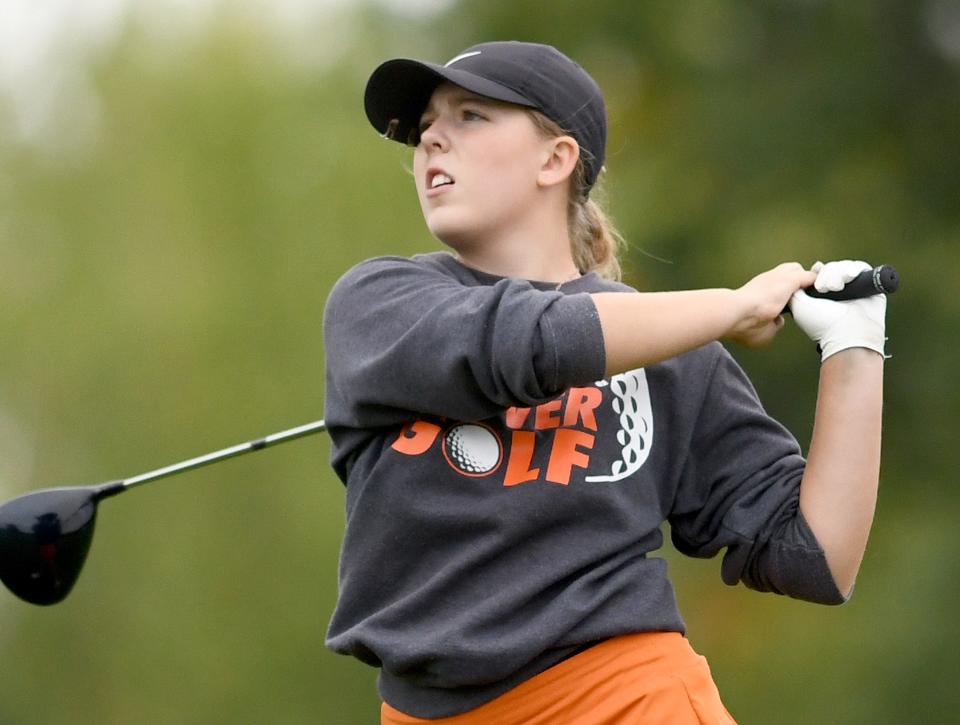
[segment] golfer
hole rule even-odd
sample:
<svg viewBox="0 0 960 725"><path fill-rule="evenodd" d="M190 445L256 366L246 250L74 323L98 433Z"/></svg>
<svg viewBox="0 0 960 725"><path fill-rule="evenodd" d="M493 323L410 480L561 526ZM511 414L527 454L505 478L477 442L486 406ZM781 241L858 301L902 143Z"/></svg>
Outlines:
<svg viewBox="0 0 960 725"><path fill-rule="evenodd" d="M873 517L879 472L885 297L838 302L810 298L801 288L839 289L865 267L865 263L782 264L734 288L642 294L618 282L617 236L590 194L603 172L607 127L604 97L582 67L548 45L495 41L470 47L443 65L401 59L385 62L372 73L364 94L367 117L383 136L413 146L413 180L427 227L451 252L369 259L347 272L330 292L324 325L327 361L326 418L333 444L332 465L346 486L346 528L341 552L339 597L328 631L328 646L378 668L382 723L731 723L704 659L691 648L659 548L664 521L679 552L702 558L722 553L722 581L830 605L844 602L853 588ZM752 386L719 340L759 347L774 339L789 303L796 321L818 344L822 359L813 439L806 460L792 435L764 412Z"/></svg>

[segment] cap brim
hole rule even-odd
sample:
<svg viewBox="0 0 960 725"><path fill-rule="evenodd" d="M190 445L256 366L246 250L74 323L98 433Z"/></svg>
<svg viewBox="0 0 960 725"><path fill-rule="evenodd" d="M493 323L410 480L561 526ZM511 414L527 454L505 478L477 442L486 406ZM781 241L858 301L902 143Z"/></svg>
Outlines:
<svg viewBox="0 0 960 725"><path fill-rule="evenodd" d="M366 115L376 130L392 139L405 143L411 139L418 128L420 120L433 92L444 80L484 97L534 108L534 103L519 93L505 86L466 71L408 59L395 59L383 63L372 73L366 87L364 101Z"/></svg>

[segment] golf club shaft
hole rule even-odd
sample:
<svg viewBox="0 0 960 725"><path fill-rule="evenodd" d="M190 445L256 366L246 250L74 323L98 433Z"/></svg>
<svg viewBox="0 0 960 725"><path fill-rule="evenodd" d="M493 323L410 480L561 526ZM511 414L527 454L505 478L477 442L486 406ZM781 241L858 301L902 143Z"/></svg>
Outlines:
<svg viewBox="0 0 960 725"><path fill-rule="evenodd" d="M120 482L120 491L148 482L214 463L223 460L266 448L275 444L292 440L323 431L326 427L323 419L269 435L265 437L226 448L124 479Z"/></svg>

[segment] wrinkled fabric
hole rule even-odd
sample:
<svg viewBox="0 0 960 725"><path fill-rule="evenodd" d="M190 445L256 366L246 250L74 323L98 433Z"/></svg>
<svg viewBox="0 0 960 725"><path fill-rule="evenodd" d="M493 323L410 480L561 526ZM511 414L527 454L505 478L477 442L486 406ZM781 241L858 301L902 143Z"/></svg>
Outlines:
<svg viewBox="0 0 960 725"><path fill-rule="evenodd" d="M327 632L328 647L380 668L381 697L400 711L423 719L451 716L482 705L593 643L632 632L685 630L663 559L650 555L662 546L661 526L668 521L676 548L690 556L711 557L723 551L722 580L827 604L841 601L818 543L798 512L799 486L805 463L795 438L765 413L744 373L720 343L713 343L653 366L605 378L602 330L589 293L631 289L589 274L562 286L502 278L469 270L448 253L410 258L377 258L348 271L331 293L324 321L327 362L326 420L332 444L331 462L346 486L346 526L341 552L338 601Z"/></svg>

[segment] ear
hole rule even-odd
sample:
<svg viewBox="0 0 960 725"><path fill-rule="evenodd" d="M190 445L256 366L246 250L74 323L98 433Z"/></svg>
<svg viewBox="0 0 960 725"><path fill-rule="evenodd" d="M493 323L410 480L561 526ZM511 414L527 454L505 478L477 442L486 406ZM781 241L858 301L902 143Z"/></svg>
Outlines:
<svg viewBox="0 0 960 725"><path fill-rule="evenodd" d="M572 174L579 159L579 145L571 136L560 136L548 139L544 143L544 149L540 171L537 178L537 182L539 187L551 187L560 184L565 184Z"/></svg>

